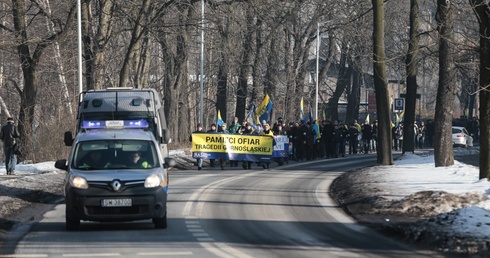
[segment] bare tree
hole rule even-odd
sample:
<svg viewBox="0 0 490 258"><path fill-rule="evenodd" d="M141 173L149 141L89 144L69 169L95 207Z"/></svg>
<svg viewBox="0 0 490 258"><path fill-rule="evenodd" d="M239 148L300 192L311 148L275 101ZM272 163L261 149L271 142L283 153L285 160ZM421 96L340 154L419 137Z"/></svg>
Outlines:
<svg viewBox="0 0 490 258"><path fill-rule="evenodd" d="M406 126L404 127L403 132L404 137L403 144L403 153L408 152L414 152L415 147L414 138L415 137L413 127L411 126L414 122L415 118L416 100L416 96L418 87L417 82L418 63L419 53L419 16L418 0L410 0L410 38L408 51L406 57L407 90L406 95L405 118L404 122Z"/></svg>
<svg viewBox="0 0 490 258"><path fill-rule="evenodd" d="M376 94L377 112L379 124L378 131L377 158L377 163L384 165L393 165L392 150L392 141L391 126L389 98L386 76L384 40L384 13L383 0L372 0L373 10L373 72Z"/></svg>
<svg viewBox="0 0 490 258"><path fill-rule="evenodd" d="M113 30L114 0L100 0L96 6L96 10L93 11L92 1L81 1L82 15L82 33L84 54L85 66L86 88L87 90L94 89L102 89L105 84L105 79L106 47L111 38ZM93 15L94 13L98 15Z"/></svg>
<svg viewBox="0 0 490 258"><path fill-rule="evenodd" d="M254 53L253 43L254 41L255 22L255 18L252 7L245 3L245 22L246 22L242 49L239 71L238 82L238 88L236 94L236 104L235 115L241 122L245 117L245 112L247 96L248 88L248 81L250 74L251 61Z"/></svg>
<svg viewBox="0 0 490 258"><path fill-rule="evenodd" d="M333 120L338 120L339 117L338 112L338 104L341 96L344 92L347 86L351 85L351 79L353 71L353 67L350 55L349 47L347 41L342 43L340 64L338 78L336 86L334 92L328 102L327 109L327 113L329 117Z"/></svg>
<svg viewBox="0 0 490 258"><path fill-rule="evenodd" d="M23 88L21 94L21 99L19 112L18 127L21 138L21 144L24 148L26 156L29 156L28 142L31 142L33 124L35 116L35 108L38 100L37 96L39 88L39 74L38 67L45 49L68 32L69 27L64 26L57 20L53 20L54 24L57 24L56 29L53 33L47 32L41 39L36 42L29 37L29 31L34 30L29 26L35 26L33 23L29 22L32 12L38 12L48 19L52 17L46 11L34 2L28 2L24 0L12 0L12 12L14 28L12 30L16 36L16 43L17 55L19 56L23 77ZM70 24L74 15L74 6L73 4L67 15L67 20L65 24ZM27 8L27 4L34 9Z"/></svg>
<svg viewBox="0 0 490 258"><path fill-rule="evenodd" d="M133 27L129 44L120 73L119 84L120 87L124 87L129 84L130 70L135 70L139 65L141 58L141 48L143 37L146 33L149 17L152 17L153 8L152 7L151 0L144 0L134 20Z"/></svg>
<svg viewBox="0 0 490 258"><path fill-rule="evenodd" d="M188 63L189 57L188 52L190 41L189 37L191 28L190 22L192 10L191 6L185 5L177 5L174 20L179 21L172 27L172 31L161 31L159 39L162 49L163 54L162 58L165 66L165 78L163 87L164 93L164 106L167 118L174 122L169 123L169 128L173 139L179 142L186 141L190 131L190 127L183 124L189 125L190 120L188 111L189 95L185 90L188 84L189 76L189 67Z"/></svg>
<svg viewBox="0 0 490 258"><path fill-rule="evenodd" d="M469 0L473 8L479 24L480 40L480 80L478 88L480 96L480 131L481 135L480 140L480 169L479 178L490 178L490 92L488 88L490 84L490 19L489 15L490 11L490 4L488 1L478 0Z"/></svg>
<svg viewBox="0 0 490 258"><path fill-rule="evenodd" d="M436 20L438 25L439 37L439 81L436 104L435 117L434 153L435 163L435 167L444 166L449 166L454 164L454 157L452 139L452 127L453 105L456 93L455 72L455 66L454 61L455 49L453 41L453 30L454 16L450 0L437 0L437 9Z"/></svg>

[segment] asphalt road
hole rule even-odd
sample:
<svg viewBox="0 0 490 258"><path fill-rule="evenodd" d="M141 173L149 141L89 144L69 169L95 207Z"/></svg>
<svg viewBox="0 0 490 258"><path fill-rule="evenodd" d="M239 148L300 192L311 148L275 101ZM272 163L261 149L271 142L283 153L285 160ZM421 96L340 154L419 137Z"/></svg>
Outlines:
<svg viewBox="0 0 490 258"><path fill-rule="evenodd" d="M471 155L456 156L455 159L461 162L471 165L479 167L479 154L469 154Z"/></svg>
<svg viewBox="0 0 490 258"><path fill-rule="evenodd" d="M226 170L210 169L172 172L170 179L170 189L168 207L168 229L156 230L150 220L127 223L104 223L82 222L80 230L75 232L65 232L64 205L59 205L44 215L44 219L34 225L18 228L7 241L11 254L0 257L203 257L412 257L435 256L434 254L418 251L384 237L369 229L359 225L343 212L329 196L329 187L333 180L341 174L354 169L375 164L376 157L372 154L363 154L337 159L312 161L287 165L268 170L258 169L246 170L235 168ZM15 237L24 234L18 242Z"/></svg>

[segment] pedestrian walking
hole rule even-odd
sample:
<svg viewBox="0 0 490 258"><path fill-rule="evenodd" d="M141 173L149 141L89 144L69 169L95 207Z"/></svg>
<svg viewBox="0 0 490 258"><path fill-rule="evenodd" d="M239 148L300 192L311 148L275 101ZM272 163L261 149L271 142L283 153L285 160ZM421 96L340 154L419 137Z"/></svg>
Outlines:
<svg viewBox="0 0 490 258"><path fill-rule="evenodd" d="M17 158L15 152L17 141L16 141L20 136L16 126L14 124L14 119L10 116L7 120L7 124L1 128L0 134L0 138L3 143L3 148L5 157L6 175L12 175L15 171L15 166L17 162Z"/></svg>

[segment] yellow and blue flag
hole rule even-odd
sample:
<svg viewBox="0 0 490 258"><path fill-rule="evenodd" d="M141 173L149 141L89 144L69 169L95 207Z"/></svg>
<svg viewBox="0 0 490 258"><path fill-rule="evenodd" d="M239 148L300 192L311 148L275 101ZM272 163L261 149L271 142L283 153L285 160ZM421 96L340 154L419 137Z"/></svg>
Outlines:
<svg viewBox="0 0 490 258"><path fill-rule="evenodd" d="M223 123L224 125L224 120L223 122L220 112L220 110L218 110L217 117L217 125L220 127Z"/></svg>
<svg viewBox="0 0 490 258"><path fill-rule="evenodd" d="M269 121L269 117L273 107L273 104L268 94L266 94L263 100L259 106L255 109L255 115L258 120L257 124L258 123L259 124L263 121Z"/></svg>

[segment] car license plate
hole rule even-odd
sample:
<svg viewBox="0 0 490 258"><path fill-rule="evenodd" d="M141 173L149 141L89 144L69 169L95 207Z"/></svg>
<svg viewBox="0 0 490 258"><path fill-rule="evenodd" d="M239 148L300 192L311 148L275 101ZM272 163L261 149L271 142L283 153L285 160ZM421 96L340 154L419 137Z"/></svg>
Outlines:
<svg viewBox="0 0 490 258"><path fill-rule="evenodd" d="M128 207L132 206L132 199L103 199L101 202L101 206L104 207Z"/></svg>

